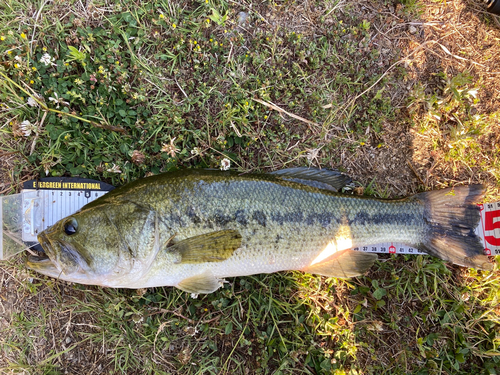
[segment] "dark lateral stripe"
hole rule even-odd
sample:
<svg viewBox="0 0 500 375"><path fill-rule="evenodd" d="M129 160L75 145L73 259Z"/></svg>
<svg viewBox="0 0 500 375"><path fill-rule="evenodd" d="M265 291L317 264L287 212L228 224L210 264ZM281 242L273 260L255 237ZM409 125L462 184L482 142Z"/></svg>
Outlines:
<svg viewBox="0 0 500 375"><path fill-rule="evenodd" d="M378 225L399 224L403 224L410 225L415 224L419 221L415 215L410 213L378 213L371 215L365 212L357 212L353 220L349 219L348 222L349 225Z"/></svg>
<svg viewBox="0 0 500 375"><path fill-rule="evenodd" d="M304 216L302 212L292 212L283 214L278 213L274 213L271 215L271 219L275 222L280 223L278 224L283 225L285 223L300 223L304 221Z"/></svg>
<svg viewBox="0 0 500 375"><path fill-rule="evenodd" d="M267 222L267 216L261 211L255 211L252 215L252 219L256 221L257 221L258 224L265 227Z"/></svg>
<svg viewBox="0 0 500 375"><path fill-rule="evenodd" d="M228 214L219 209L213 214L206 218L207 224L213 224L220 227L225 227L229 224L235 222L246 227L249 223L253 222L265 227L271 221L276 224L280 225L291 224L298 224L303 223L310 226L317 225L326 227L332 224L365 225L380 225L401 224L412 225L419 224L421 220L411 213L380 213L370 214L366 212L357 212L352 219L350 214L338 215L329 212L304 214L303 212L296 211L285 213L272 213L267 215L262 211L255 211L251 212L241 209L232 214ZM199 217L191 211L186 214L193 222L197 223L204 220Z"/></svg>

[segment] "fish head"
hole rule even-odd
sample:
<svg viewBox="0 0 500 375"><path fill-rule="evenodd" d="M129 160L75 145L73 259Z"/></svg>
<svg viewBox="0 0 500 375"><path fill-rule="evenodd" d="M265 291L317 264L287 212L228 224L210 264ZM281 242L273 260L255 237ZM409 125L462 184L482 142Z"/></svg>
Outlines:
<svg viewBox="0 0 500 375"><path fill-rule="evenodd" d="M101 207L97 209L89 209L78 212L57 222L38 235L38 241L46 253L41 256L29 256L27 263L28 267L42 274L64 280L86 284L109 286L113 285L113 280L120 277L129 271L133 262L129 257L130 253L120 237L119 229L111 220L106 210L112 210L112 207Z"/></svg>

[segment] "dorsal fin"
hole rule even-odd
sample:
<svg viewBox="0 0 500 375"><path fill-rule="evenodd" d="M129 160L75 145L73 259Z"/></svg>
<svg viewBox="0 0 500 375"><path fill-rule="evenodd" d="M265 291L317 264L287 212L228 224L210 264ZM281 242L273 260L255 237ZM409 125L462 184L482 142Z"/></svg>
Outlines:
<svg viewBox="0 0 500 375"><path fill-rule="evenodd" d="M338 192L344 187L351 182L351 179L347 176L338 171L333 170L302 167L298 167L294 168L290 168L276 171L270 173L283 179L322 189Z"/></svg>

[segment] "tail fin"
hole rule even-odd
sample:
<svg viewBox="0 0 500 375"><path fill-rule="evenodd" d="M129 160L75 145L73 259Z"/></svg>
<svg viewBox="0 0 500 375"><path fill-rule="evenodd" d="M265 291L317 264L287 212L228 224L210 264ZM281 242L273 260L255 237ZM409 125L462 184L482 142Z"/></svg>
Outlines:
<svg viewBox="0 0 500 375"><path fill-rule="evenodd" d="M419 246L424 251L431 255L456 264L472 268L490 270L494 267L489 261L488 257L484 255L483 248L479 238L474 232L480 220L480 213L476 203L482 198L484 189L482 185L470 185L427 192L416 195L415 198L421 201L425 206L424 217L428 224L427 235L424 243Z"/></svg>

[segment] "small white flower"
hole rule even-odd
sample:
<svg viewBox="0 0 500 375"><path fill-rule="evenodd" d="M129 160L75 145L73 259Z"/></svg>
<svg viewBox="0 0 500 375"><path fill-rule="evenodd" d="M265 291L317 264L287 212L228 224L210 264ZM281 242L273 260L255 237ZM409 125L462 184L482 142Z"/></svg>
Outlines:
<svg viewBox="0 0 500 375"><path fill-rule="evenodd" d="M54 96L56 97L49 97L49 101L53 101L56 105L57 110L59 108L59 104L69 105L69 103L63 100L65 99L61 98L63 97L59 98L57 93L54 92Z"/></svg>
<svg viewBox="0 0 500 375"><path fill-rule="evenodd" d="M221 160L221 170L226 171L230 169L230 167L231 163L229 159L225 158Z"/></svg>
<svg viewBox="0 0 500 375"><path fill-rule="evenodd" d="M311 163L318 158L321 148L316 148L318 149L311 149L307 150L307 152L306 157L309 162L310 163Z"/></svg>
<svg viewBox="0 0 500 375"><path fill-rule="evenodd" d="M35 99L32 99L34 98L30 96L27 101L27 104L32 107L37 107L38 105L38 104Z"/></svg>
<svg viewBox="0 0 500 375"><path fill-rule="evenodd" d="M173 159L178 151L179 153L179 151L178 147L177 149L174 143L176 138L177 137L175 137L170 140L170 144L163 144L162 147L161 151L164 152L168 153Z"/></svg>
<svg viewBox="0 0 500 375"><path fill-rule="evenodd" d="M197 328L195 327L187 326L189 327L184 328L184 330L188 335L193 336L194 336L199 332Z"/></svg>
<svg viewBox="0 0 500 375"><path fill-rule="evenodd" d="M201 151L199 147L195 147L191 150L191 154L195 156L200 155L201 153Z"/></svg>
<svg viewBox="0 0 500 375"><path fill-rule="evenodd" d="M113 166L112 167L107 169L107 172L114 173L122 173L122 172L117 165L113 163Z"/></svg>
<svg viewBox="0 0 500 375"><path fill-rule="evenodd" d="M476 88L468 90L468 94L474 97L475 99L477 96L478 90L479 89Z"/></svg>
<svg viewBox="0 0 500 375"><path fill-rule="evenodd" d="M46 53L40 58L39 62L44 64L46 66L52 65L54 59L47 53Z"/></svg>
<svg viewBox="0 0 500 375"><path fill-rule="evenodd" d="M16 55L14 59L19 62L23 61L22 60L21 56L17 55Z"/></svg>
<svg viewBox="0 0 500 375"><path fill-rule="evenodd" d="M143 316L142 316L138 314L133 314L132 316L132 320L137 324L143 322L144 319Z"/></svg>
<svg viewBox="0 0 500 375"><path fill-rule="evenodd" d="M32 124L27 120L24 120L19 126L20 129L23 135L26 137L30 136L32 132L33 128Z"/></svg>

